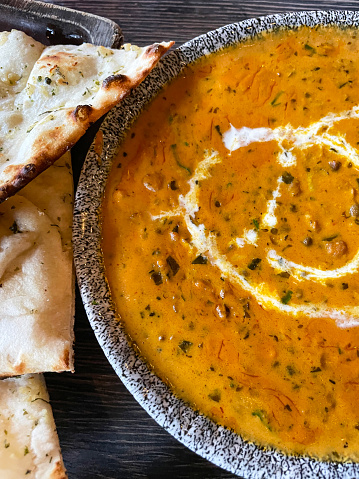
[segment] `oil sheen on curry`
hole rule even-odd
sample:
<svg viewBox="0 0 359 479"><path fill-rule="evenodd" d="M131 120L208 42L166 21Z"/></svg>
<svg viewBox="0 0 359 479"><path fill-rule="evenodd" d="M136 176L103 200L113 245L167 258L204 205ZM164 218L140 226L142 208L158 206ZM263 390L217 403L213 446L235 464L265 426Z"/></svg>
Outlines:
<svg viewBox="0 0 359 479"><path fill-rule="evenodd" d="M109 179L103 207L103 249L106 269L114 301L131 341L157 374L190 406L261 446L271 446L290 454L306 454L324 460L359 460L359 88L359 38L356 30L327 27L306 29L272 32L206 57L186 68L178 79L167 85L136 121L122 145Z"/></svg>

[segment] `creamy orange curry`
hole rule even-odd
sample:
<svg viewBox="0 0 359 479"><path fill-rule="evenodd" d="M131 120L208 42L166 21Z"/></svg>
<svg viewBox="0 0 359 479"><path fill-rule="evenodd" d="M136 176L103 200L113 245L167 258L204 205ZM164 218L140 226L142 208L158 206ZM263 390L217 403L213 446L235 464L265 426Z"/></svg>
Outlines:
<svg viewBox="0 0 359 479"><path fill-rule="evenodd" d="M207 57L186 68L181 76L165 87L136 122L123 143L110 176L103 207L103 250L108 278L117 310L135 347L155 371L178 395L204 414L262 446L273 446L287 453L306 454L325 460L359 460L359 111L359 40L357 30L328 27L272 32Z"/></svg>

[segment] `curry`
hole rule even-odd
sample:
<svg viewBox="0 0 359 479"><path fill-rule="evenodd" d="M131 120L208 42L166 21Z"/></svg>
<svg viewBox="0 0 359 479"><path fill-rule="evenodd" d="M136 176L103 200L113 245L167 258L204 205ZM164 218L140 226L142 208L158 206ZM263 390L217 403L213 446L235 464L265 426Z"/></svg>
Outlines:
<svg viewBox="0 0 359 479"><path fill-rule="evenodd" d="M357 30L333 27L301 28L294 31L274 31L208 56L191 65L158 94L129 131L111 171L103 205L103 251L106 270L114 302L131 342L158 376L179 396L205 415L263 447L274 447L288 454L305 454L324 460L359 461L359 273L359 114L358 61L359 41Z"/></svg>

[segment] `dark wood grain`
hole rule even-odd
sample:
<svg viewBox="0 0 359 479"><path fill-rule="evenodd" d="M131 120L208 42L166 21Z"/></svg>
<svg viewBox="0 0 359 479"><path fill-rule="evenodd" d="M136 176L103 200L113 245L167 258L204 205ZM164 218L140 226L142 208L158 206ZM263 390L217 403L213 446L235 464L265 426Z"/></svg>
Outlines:
<svg viewBox="0 0 359 479"><path fill-rule="evenodd" d="M108 17L120 25L123 30L126 41L143 45L151 42L170 39L182 43L196 36L223 25L262 15L300 10L337 9L346 9L350 10L357 9L359 5L358 1L326 1L320 0L316 1L310 0L295 1L245 0L159 0L136 1L126 0L106 0L100 2L96 0L62 0L55 3Z"/></svg>
<svg viewBox="0 0 359 479"><path fill-rule="evenodd" d="M76 308L76 370L75 374L47 374L46 378L51 398L64 458L71 479L97 479L139 478L162 479L231 478L235 476L209 463L187 449L156 424L129 394L108 363L93 334L78 296ZM62 0L53 3L108 17L118 23L122 28L126 41L142 45L163 40L175 40L178 45L196 36L223 25L248 18L279 12L300 10L337 9L358 10L359 1L326 1L212 0L149 0L145 1L115 0ZM82 142L74 151L74 158L77 170L85 151L85 146Z"/></svg>
<svg viewBox="0 0 359 479"><path fill-rule="evenodd" d="M109 479L126 478L177 479L194 478L230 478L235 476L220 469L201 458L183 446L155 423L130 395L114 372L97 343L84 311L77 291L75 335L76 333L76 372L72 374L45 374L62 448L64 459L70 478L82 479L103 478Z"/></svg>

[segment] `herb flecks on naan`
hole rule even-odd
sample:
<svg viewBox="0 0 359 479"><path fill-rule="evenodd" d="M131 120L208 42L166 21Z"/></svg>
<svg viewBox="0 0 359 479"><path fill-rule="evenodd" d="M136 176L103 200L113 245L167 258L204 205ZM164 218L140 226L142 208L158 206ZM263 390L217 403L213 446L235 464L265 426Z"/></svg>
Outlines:
<svg viewBox="0 0 359 479"><path fill-rule="evenodd" d="M0 302L1 306L0 327L0 376L8 376L36 372L73 370L73 351L74 279L72 259L71 234L73 195L72 173L69 152L16 195L0 205Z"/></svg>
<svg viewBox="0 0 359 479"><path fill-rule="evenodd" d="M0 381L0 440L2 447L0 447L0 478L17 479L21 477L30 477L36 479L66 479L67 475L63 463L58 438L44 379L42 375L26 375L21 377L5 379Z"/></svg>
<svg viewBox="0 0 359 479"><path fill-rule="evenodd" d="M23 32L13 31L0 33L0 202L12 195L45 169L76 143L90 125L126 96L135 87L141 82L165 52L171 47L172 43L156 44L141 48L127 44L119 51L89 44L44 47Z"/></svg>

